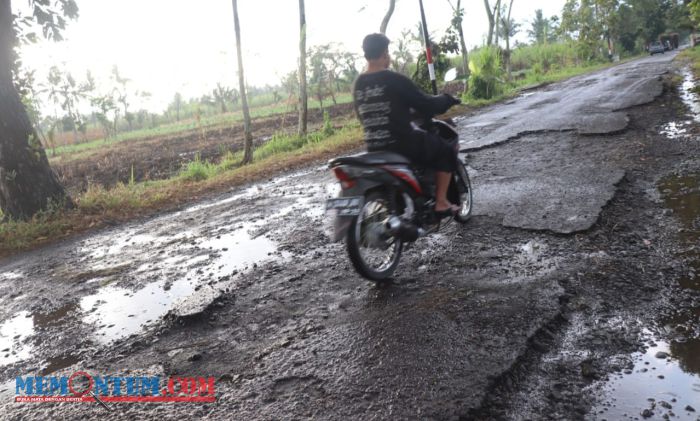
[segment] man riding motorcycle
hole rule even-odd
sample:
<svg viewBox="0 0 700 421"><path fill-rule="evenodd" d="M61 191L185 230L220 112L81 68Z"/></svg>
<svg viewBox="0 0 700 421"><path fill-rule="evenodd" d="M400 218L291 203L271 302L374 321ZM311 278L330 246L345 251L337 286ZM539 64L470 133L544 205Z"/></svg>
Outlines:
<svg viewBox="0 0 700 421"><path fill-rule="evenodd" d="M454 105L459 104L459 100L447 94L435 96L426 95L408 78L398 73L388 70L391 63L388 48L390 41L384 34L370 34L363 40L363 51L368 64L365 72L358 76L354 84L353 93L355 110L364 128L364 133L368 151L391 151L407 157L412 162L435 170L436 192L435 212L437 216L443 217L452 216L459 211L459 207L449 202L447 192L452 175L456 168L457 161L455 149L447 144L438 136L427 132L412 124L412 109L425 116L441 115Z"/></svg>

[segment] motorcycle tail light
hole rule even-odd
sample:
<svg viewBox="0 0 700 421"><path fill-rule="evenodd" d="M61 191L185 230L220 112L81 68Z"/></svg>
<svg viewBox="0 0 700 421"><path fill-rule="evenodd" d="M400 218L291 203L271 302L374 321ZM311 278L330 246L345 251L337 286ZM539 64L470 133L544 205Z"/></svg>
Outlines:
<svg viewBox="0 0 700 421"><path fill-rule="evenodd" d="M334 167L333 170L335 177L340 181L341 187L345 190L352 188L356 183L354 179L345 171L344 172L343 167Z"/></svg>
<svg viewBox="0 0 700 421"><path fill-rule="evenodd" d="M419 182L416 178L411 170L407 168L402 166L397 166L387 165L382 167L383 168L395 177L400 179L405 182L419 194L423 193Z"/></svg>

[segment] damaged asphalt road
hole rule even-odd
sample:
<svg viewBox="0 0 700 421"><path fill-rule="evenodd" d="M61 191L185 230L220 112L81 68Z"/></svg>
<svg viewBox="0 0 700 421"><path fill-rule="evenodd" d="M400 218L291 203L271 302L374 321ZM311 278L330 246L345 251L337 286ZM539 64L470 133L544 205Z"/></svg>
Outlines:
<svg viewBox="0 0 700 421"><path fill-rule="evenodd" d="M342 244L329 244L322 202L334 194L335 184L323 165L262 183L180 211L101 232L13 258L0 267L0 413L3 419L39 419L54 415L82 419L119 414L128 419L188 417L250 419L520 419L605 418L612 374L635 369L634 356L664 339L658 320L681 311L690 314L687 327L700 301L696 290L679 288L677 280L688 273L689 255L678 234L698 227L681 225L658 183L663 178L692 172L700 145L689 139L678 141L660 133L665 123L686 118L687 111L666 74L676 72L669 54L635 61L553 85L458 119L475 189L475 218L464 227L452 224L408 250L392 283L378 289L352 272ZM69 374L79 370L98 374L216 376L216 404L113 404L113 414L92 404L14 404L14 376ZM696 394L677 395L675 414L691 417L684 406L700 407ZM650 404L645 397L630 403L635 417ZM667 361L687 364L674 354ZM686 340L697 340L690 328Z"/></svg>
<svg viewBox="0 0 700 421"><path fill-rule="evenodd" d="M488 198L477 197L474 203L487 203L495 206L482 206L477 209L478 214L503 215L506 226L566 233L588 230L597 220L600 211L615 193L615 185L624 177L624 171L609 160L609 142L592 142L582 137L566 135L553 138L553 142L542 141L539 137L522 148L530 148L530 154L508 166L501 166L493 176L476 185L479 193ZM613 134L625 130L631 121L626 109L649 103L661 94L663 89L662 75L669 73L670 56L638 60L548 86L545 90L524 94L508 103L481 110L474 116L459 120L462 147L467 151L488 148L528 134L555 132L572 132L580 135Z"/></svg>

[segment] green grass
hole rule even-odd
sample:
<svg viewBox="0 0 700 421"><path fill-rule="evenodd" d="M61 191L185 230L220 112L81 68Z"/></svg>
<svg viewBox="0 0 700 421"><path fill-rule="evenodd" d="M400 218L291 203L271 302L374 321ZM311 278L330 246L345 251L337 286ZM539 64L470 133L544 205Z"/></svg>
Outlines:
<svg viewBox="0 0 700 421"><path fill-rule="evenodd" d="M566 68L587 67L589 62L580 58L573 43L552 43L548 44L539 44L523 46L513 50L511 56L511 66L513 71L530 70L534 73L539 73L556 72Z"/></svg>
<svg viewBox="0 0 700 421"><path fill-rule="evenodd" d="M680 53L677 57L682 60L684 60L688 62L695 73L700 73L700 46L696 46L692 48L687 48Z"/></svg>
<svg viewBox="0 0 700 421"><path fill-rule="evenodd" d="M179 174L180 178L185 181L198 181L205 180L212 177L214 175L219 172L218 166L209 162L201 160L199 154L197 154L194 160L185 165Z"/></svg>
<svg viewBox="0 0 700 421"><path fill-rule="evenodd" d="M0 236L1 242L0 249L11 250L17 250L26 248L30 243L42 242L51 239L59 238L72 228L70 222L62 218L63 212L46 212L35 215L30 221L7 221L0 223Z"/></svg>

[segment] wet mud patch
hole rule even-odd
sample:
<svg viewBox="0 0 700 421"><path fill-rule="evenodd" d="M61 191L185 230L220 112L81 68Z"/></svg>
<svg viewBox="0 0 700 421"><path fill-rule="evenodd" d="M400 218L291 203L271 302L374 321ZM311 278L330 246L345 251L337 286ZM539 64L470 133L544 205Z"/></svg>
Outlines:
<svg viewBox="0 0 700 421"><path fill-rule="evenodd" d="M680 223L677 233L681 243L676 252L683 262L683 272L678 278L675 293L671 298L672 307L663 311L660 317L645 326L646 334L645 350L634 355L634 364L624 373L605 385L606 403L602 403L602 409L608 417L620 419L631 419L640 414L645 418L658 419L678 416L687 419L695 419L695 410L686 410L686 406L695 409L700 406L700 286L697 282L696 272L700 266L700 252L697 248L700 243L700 172L684 172L663 178L658 187L665 205Z"/></svg>
<svg viewBox="0 0 700 421"><path fill-rule="evenodd" d="M675 258L680 260L675 285L671 285L667 308L662 309L659 316L644 323L645 345L641 351L633 355L633 361L625 372L609 382L604 387L605 400L595 408L599 414L614 419L632 419L639 416L649 419L666 419L670 418L695 419L697 415L696 410L700 404L700 321L700 285L697 276L700 266L700 170L696 160L682 162L674 172L662 178L657 187L666 213L679 223L674 229L678 244L674 249ZM684 81L680 88L681 99L691 112L696 111L697 101L689 86L689 71L683 70ZM696 131L698 125L689 120L686 125L688 131ZM664 133L671 141L676 138Z"/></svg>
<svg viewBox="0 0 700 421"><path fill-rule="evenodd" d="M445 418L463 414L478 403L487 383L509 367L511 360L526 348L528 339L547 318L555 317L560 289L551 277L551 256L560 250L538 242L536 247L518 236L517 256L510 256L511 247L499 248L499 253L466 259L460 257L472 252L472 244L461 239L467 233L454 224L445 230L443 240L417 246L403 263L399 276L383 288L373 288L352 273L344 253L323 253L322 257L282 266L268 262L242 277L238 288L231 293L236 302L213 309L206 319L197 321L199 328L173 326L159 336L158 343L130 356L132 364L145 365L157 357L167 370L185 372L196 368L230 380L222 383L222 399L211 416L222 416L228 411L260 417L310 416L318 418L362 417L371 414L403 418L419 413L427 417ZM490 224L476 224L476 237L493 228ZM424 393L416 395L414 387L423 384L433 385ZM172 354L158 351L200 343ZM426 247L441 258L425 261ZM126 362L120 359L109 364L115 368ZM193 354L202 357L194 361L188 361ZM522 258L530 264L520 269ZM494 248L483 243L484 252ZM422 266L421 277L414 276ZM489 318L478 317L488 311Z"/></svg>
<svg viewBox="0 0 700 421"><path fill-rule="evenodd" d="M46 372L62 369L87 355L130 338L138 338L163 328L165 322L178 322L199 314L206 314L213 305L221 304L221 295L235 289L240 276L266 262L287 260L291 254L280 249L277 244L299 219L320 217L326 186L307 179L314 170L307 170L237 191L217 200L151 219L145 224L133 224L117 229L108 230L67 247L65 256L44 262L50 271L41 271L39 262L26 266L23 271L12 269L3 272L4 283L0 284L6 291L31 288L32 294L5 294L2 299L7 317L1 329L0 338L6 351L0 363L3 371L12 372L32 364ZM56 283L50 288L35 288L36 277L50 276ZM29 299L32 303L30 311L22 310Z"/></svg>

